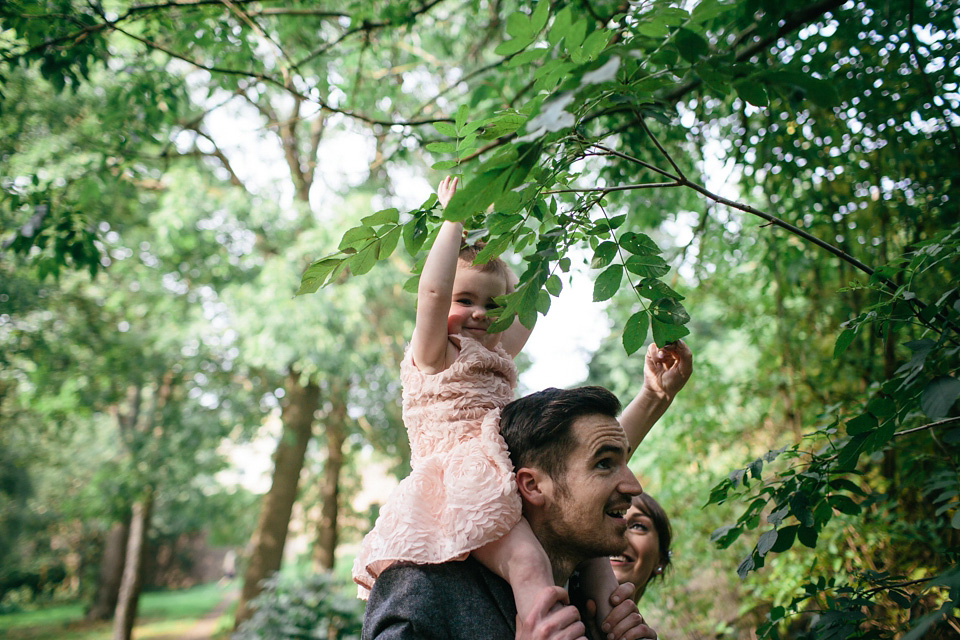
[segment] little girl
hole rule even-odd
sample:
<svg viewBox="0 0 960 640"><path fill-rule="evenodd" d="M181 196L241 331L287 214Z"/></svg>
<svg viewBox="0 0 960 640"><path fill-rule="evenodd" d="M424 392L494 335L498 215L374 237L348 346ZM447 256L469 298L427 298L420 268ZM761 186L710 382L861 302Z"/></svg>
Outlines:
<svg viewBox="0 0 960 640"><path fill-rule="evenodd" d="M532 609L538 592L554 584L549 559L521 513L521 503L506 446L499 433L499 411L513 399L518 373L513 361L531 333L517 321L503 333L489 333L487 311L497 306L494 299L512 291L518 279L500 258L474 267L477 247L461 249L462 223L444 221L423 268L419 284L416 323L410 347L400 369L403 386L403 419L410 439L412 473L402 481L383 507L373 530L364 539L352 572L364 600L381 571L399 561L428 564L465 559L469 554L510 583L521 619ZM583 574L587 595L598 604L597 621L603 622L610 610L609 598L617 583L607 558L599 558ZM438 197L444 208L457 189L457 179L448 177L438 186ZM656 411L644 407L638 412L645 415ZM642 437L659 415L644 426Z"/></svg>

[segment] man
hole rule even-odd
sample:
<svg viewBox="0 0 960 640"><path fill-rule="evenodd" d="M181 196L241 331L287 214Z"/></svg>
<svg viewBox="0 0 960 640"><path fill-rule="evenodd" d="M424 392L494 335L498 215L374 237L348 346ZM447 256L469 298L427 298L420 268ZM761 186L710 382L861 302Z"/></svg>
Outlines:
<svg viewBox="0 0 960 640"><path fill-rule="evenodd" d="M366 610L363 638L383 640L422 638L555 638L573 640L584 635L584 626L576 609L571 606L564 586L579 563L592 558L619 554L624 549L626 522L623 517L634 496L641 493L641 487L626 464L631 449L617 417L621 405L615 396L599 386L567 390L549 389L507 404L501 415L501 433L511 453L524 514L551 561L556 587L542 591L532 614L518 621L510 585L472 559L433 565L395 565L382 573L373 587ZM610 600L622 621L612 631L617 638L656 638L655 632L646 626L629 599L631 585L616 591Z"/></svg>

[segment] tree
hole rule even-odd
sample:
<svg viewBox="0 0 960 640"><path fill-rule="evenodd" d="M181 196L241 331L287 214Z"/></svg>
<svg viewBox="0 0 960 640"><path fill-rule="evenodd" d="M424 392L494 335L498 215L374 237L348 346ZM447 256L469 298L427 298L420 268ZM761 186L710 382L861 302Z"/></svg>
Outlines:
<svg viewBox="0 0 960 640"><path fill-rule="evenodd" d="M234 184L245 184L243 172L207 127L217 104L248 102L275 134L288 168L288 199L322 208L315 186L324 142L336 132L357 131L373 142L373 180L388 180L399 164L433 153L435 171L462 171L467 183L443 213L432 198L415 208L388 198L344 233L336 252L316 260L303 272L300 293L339 291L403 247L414 261L422 256L441 218L459 219L489 242L484 258L512 249L524 262L519 288L505 299L499 322L534 323L564 286L563 275L584 253L595 270L595 300L616 300L620 345L632 354L651 336L660 345L694 330L732 337L756 353L755 370L716 384L731 391L731 403L709 419L723 429L713 443L728 442L732 473L703 496L725 517L742 504L733 524L714 533L717 543L739 550L739 572L756 605L754 625L767 635L785 631L788 616L811 633L887 636L906 626L911 638L953 623L957 576L948 569L956 534L956 338L957 220L956 10L936 2L761 3L756 0L628 3L597 0L587 3L388 3L352 2L333 13L304 3L118 7L113 14L60 1L56 14L26 1L2 10L17 38L4 41L4 61L34 63L57 86L81 86L108 52L178 79L183 63L203 74L188 117L157 116L183 135L167 152L199 154ZM20 186L10 189L17 250L38 246L29 223L49 196ZM290 265L307 254L291 235L264 222L255 230L257 252L265 261L282 252ZM84 236L45 222L54 242L32 257L69 265L67 246L86 257ZM287 350L264 367L276 376L297 370L301 386L323 381L309 356ZM763 581L778 554L807 559L800 547L813 548L818 572L800 577L776 565L781 582ZM842 559L828 551L843 522L861 529L854 558ZM656 230L696 219L688 245L663 253L671 237ZM874 554L871 539L900 551L919 536L940 554ZM745 408L752 419L748 438L725 417ZM725 192L715 165L728 167L738 192ZM673 276L667 257L682 268L691 285ZM171 80L172 95L189 96L183 81ZM888 531L890 522L916 522L915 529Z"/></svg>

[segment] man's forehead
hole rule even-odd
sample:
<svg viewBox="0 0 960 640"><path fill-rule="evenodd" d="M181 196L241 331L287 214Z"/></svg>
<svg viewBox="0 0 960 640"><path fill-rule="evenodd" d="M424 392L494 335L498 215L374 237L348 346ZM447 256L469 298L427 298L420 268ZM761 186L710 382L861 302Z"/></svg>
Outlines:
<svg viewBox="0 0 960 640"><path fill-rule="evenodd" d="M579 444L591 450L611 446L622 447L625 451L628 447L628 441L622 427L616 418L601 414L591 414L578 417L573 424L573 432Z"/></svg>

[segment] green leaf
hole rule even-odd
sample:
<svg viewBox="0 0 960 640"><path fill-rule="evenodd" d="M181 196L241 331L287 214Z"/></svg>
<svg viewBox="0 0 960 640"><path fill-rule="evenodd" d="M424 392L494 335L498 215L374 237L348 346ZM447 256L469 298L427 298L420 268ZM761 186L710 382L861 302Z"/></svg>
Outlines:
<svg viewBox="0 0 960 640"><path fill-rule="evenodd" d="M492 118L488 123L483 125L483 129L480 132L480 137L484 139L494 139L514 132L521 128L526 122L528 117L515 111L505 111L499 113L496 117Z"/></svg>
<svg viewBox="0 0 960 640"><path fill-rule="evenodd" d="M619 289L623 274L623 265L615 264L610 266L597 277L595 284L593 296L593 301L598 302L610 299Z"/></svg>
<svg viewBox="0 0 960 640"><path fill-rule="evenodd" d="M504 234L493 239L478 253L473 264L485 264L505 251L510 245L513 238L512 234Z"/></svg>
<svg viewBox="0 0 960 640"><path fill-rule="evenodd" d="M451 122L440 121L433 123L435 130L442 135L455 138L458 137L457 127Z"/></svg>
<svg viewBox="0 0 960 640"><path fill-rule="evenodd" d="M363 225L349 229L344 235L338 247L341 251L349 247L354 247L359 244L364 244L369 240L376 237L374 230L367 226Z"/></svg>
<svg viewBox="0 0 960 640"><path fill-rule="evenodd" d="M778 528L778 537L775 543L771 548L770 551L780 553L787 551L793 546L799 526L796 525Z"/></svg>
<svg viewBox="0 0 960 640"><path fill-rule="evenodd" d="M342 262L343 258L324 258L312 263L304 272L301 279L301 284L295 295L299 296L308 293L313 293L326 283L326 281L331 272Z"/></svg>
<svg viewBox="0 0 960 640"><path fill-rule="evenodd" d="M734 83L734 87L739 97L744 101L752 105L759 107L765 107L770 103L765 88L755 79L750 79Z"/></svg>
<svg viewBox="0 0 960 640"><path fill-rule="evenodd" d="M399 211L395 208L390 208L381 210L367 217L361 218L361 221L365 226L372 227L390 223L397 223L399 219Z"/></svg>
<svg viewBox="0 0 960 640"><path fill-rule="evenodd" d="M681 303L673 298L668 297L659 299L653 302L651 309L652 315L654 319L665 324L682 325L690 321L690 317Z"/></svg>
<svg viewBox="0 0 960 640"><path fill-rule="evenodd" d="M426 149L434 153L451 153L456 152L457 148L456 144L452 142L431 142L426 145Z"/></svg>
<svg viewBox="0 0 960 640"><path fill-rule="evenodd" d="M379 239L347 259L348 266L353 274L358 276L369 272L376 263L381 243Z"/></svg>
<svg viewBox="0 0 960 640"><path fill-rule="evenodd" d="M846 433L851 436L871 432L876 429L878 425L878 421L876 417L869 413L864 413L850 420L846 424Z"/></svg>
<svg viewBox="0 0 960 640"><path fill-rule="evenodd" d="M670 271L670 267L660 255L632 255L625 261L625 265L628 271L640 276L657 278L666 274Z"/></svg>
<svg viewBox="0 0 960 640"><path fill-rule="evenodd" d="M743 580L744 580L749 572L755 569L756 565L753 554L751 552L740 564L737 569L738 576Z"/></svg>
<svg viewBox="0 0 960 640"><path fill-rule="evenodd" d="M765 556L773 547L776 543L779 535L777 529L772 529L762 534L758 540L757 547L757 551L761 557Z"/></svg>
<svg viewBox="0 0 960 640"><path fill-rule="evenodd" d="M938 420L947 416L951 407L960 395L960 381L950 376L940 376L929 382L922 393L920 402L922 410L930 420Z"/></svg>
<svg viewBox="0 0 960 640"><path fill-rule="evenodd" d="M420 277L419 273L408 278L404 283L402 288L405 292L417 294L418 290Z"/></svg>
<svg viewBox="0 0 960 640"><path fill-rule="evenodd" d="M548 41L553 47L568 34L571 24L571 8L566 6L556 14L548 34Z"/></svg>
<svg viewBox="0 0 960 640"><path fill-rule="evenodd" d="M575 62L588 62L594 60L606 46L611 37L611 33L605 29L598 29L587 37L580 48L579 54L581 59L579 61L576 56L571 56Z"/></svg>
<svg viewBox="0 0 960 640"><path fill-rule="evenodd" d="M530 18L523 11L516 11L508 16L506 22L506 32L514 38L533 38L535 32L532 27Z"/></svg>
<svg viewBox="0 0 960 640"><path fill-rule="evenodd" d="M559 277L555 274L551 274L546 281L545 286L548 292L555 297L559 296L562 290L562 283Z"/></svg>
<svg viewBox="0 0 960 640"><path fill-rule="evenodd" d="M431 167L432 169L440 171L450 169L459 165L458 161L454 160L444 160L434 163Z"/></svg>
<svg viewBox="0 0 960 640"><path fill-rule="evenodd" d="M549 10L550 4L549 0L540 0L533 12L530 18L530 28L536 35L545 27L549 17Z"/></svg>
<svg viewBox="0 0 960 640"><path fill-rule="evenodd" d="M828 501L831 506L842 513L849 515L858 515L861 511L861 506L845 495L835 495L829 496Z"/></svg>
<svg viewBox="0 0 960 640"><path fill-rule="evenodd" d="M622 340L623 347L627 355L631 355L641 348L646 340L649 327L649 316L645 310L641 310L630 317L625 324Z"/></svg>
<svg viewBox="0 0 960 640"><path fill-rule="evenodd" d="M382 260L388 258L395 250L401 237L403 228L400 226L396 226L380 238L380 249L377 255L377 260Z"/></svg>
<svg viewBox="0 0 960 640"><path fill-rule="evenodd" d="M506 232L511 231L518 225L523 222L523 217L518 214L505 215L501 213L494 213L487 217L487 223L491 235L500 235Z"/></svg>
<svg viewBox="0 0 960 640"><path fill-rule="evenodd" d="M463 128L467 121L468 113L468 109L467 105L460 105L455 115L455 125L458 130Z"/></svg>
<svg viewBox="0 0 960 640"><path fill-rule="evenodd" d="M676 44L681 56L689 62L695 62L701 58L707 56L709 52L709 45L703 37L689 29L679 28L674 37Z"/></svg>
<svg viewBox="0 0 960 640"><path fill-rule="evenodd" d="M960 508L954 514L951 520L951 527L955 529L960 529Z"/></svg>
<svg viewBox="0 0 960 640"><path fill-rule="evenodd" d="M848 328L842 331L836 340L833 357L837 359L843 354L852 342L856 334L856 330Z"/></svg>
<svg viewBox="0 0 960 640"><path fill-rule="evenodd" d="M420 216L416 217L408 222L403 226L403 234L404 245L407 251L411 256L415 256L422 247L428 235L426 220L425 216Z"/></svg>
<svg viewBox="0 0 960 640"><path fill-rule="evenodd" d="M670 297L679 300L683 300L684 296L675 291L662 281L656 278L645 278L637 285L636 289L641 296L651 300L655 300L666 297Z"/></svg>
<svg viewBox="0 0 960 640"><path fill-rule="evenodd" d="M517 38L502 42L494 49L494 54L506 57L517 53L521 51L531 44L532 44L535 39L534 35L529 37Z"/></svg>
<svg viewBox="0 0 960 640"><path fill-rule="evenodd" d="M597 269L604 268L612 262L617 253L617 244L612 241L604 241L596 248L590 267Z"/></svg>
<svg viewBox="0 0 960 640"><path fill-rule="evenodd" d="M867 410L873 415L880 419L889 417L895 414L896 410L896 403L892 398L885 396L877 396L869 401L867 405Z"/></svg>
<svg viewBox="0 0 960 640"><path fill-rule="evenodd" d="M812 527L800 527L797 531L797 539L805 546L815 550L818 537L818 531Z"/></svg>
<svg viewBox="0 0 960 640"><path fill-rule="evenodd" d="M653 317L652 326L654 340L658 347L662 348L668 344L677 341L690 333L688 329L683 325L666 324L659 321Z"/></svg>

